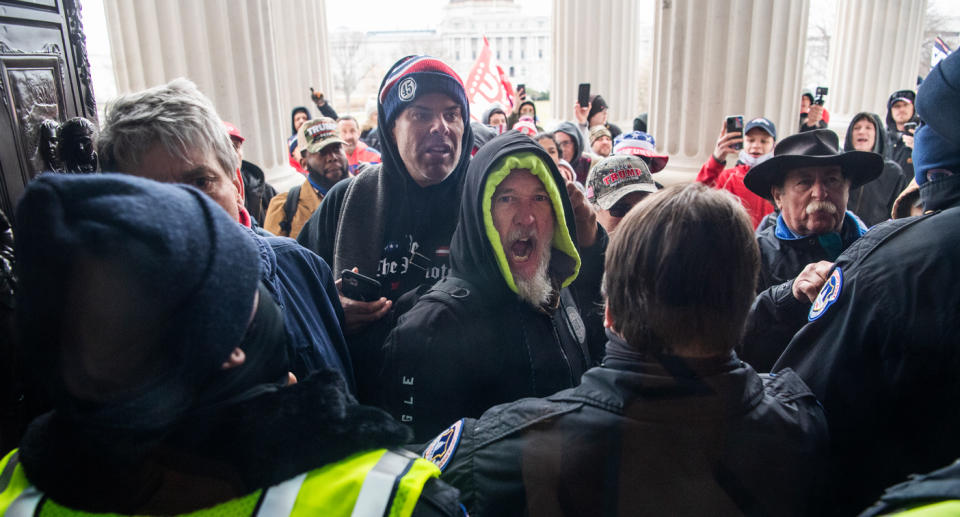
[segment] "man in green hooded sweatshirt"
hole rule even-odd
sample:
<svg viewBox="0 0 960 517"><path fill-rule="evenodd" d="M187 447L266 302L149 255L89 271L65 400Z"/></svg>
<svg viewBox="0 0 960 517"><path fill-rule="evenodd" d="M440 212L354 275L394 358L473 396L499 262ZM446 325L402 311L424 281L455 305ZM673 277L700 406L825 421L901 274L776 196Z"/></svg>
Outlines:
<svg viewBox="0 0 960 517"><path fill-rule="evenodd" d="M543 396L579 383L579 377L600 357L592 357L579 307L588 308L601 274L601 246L592 246L578 253L575 207L580 208L567 194L561 174L551 158L528 136L512 131L488 142L475 156L466 175L458 225L450 245L451 273L418 300L400 319L387 340L379 404L414 429L416 442L426 440L461 416L478 416L490 406L524 397Z"/></svg>

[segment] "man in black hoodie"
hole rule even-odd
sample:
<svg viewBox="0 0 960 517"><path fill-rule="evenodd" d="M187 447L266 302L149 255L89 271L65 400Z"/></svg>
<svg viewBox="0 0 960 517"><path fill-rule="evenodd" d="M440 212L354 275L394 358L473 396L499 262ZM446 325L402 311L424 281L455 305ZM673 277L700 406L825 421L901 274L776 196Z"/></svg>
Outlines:
<svg viewBox="0 0 960 517"><path fill-rule="evenodd" d="M581 376L594 362L587 344L587 333L578 305L589 303L599 282L600 258L598 245L578 253L577 208L565 191L565 182L554 162L538 144L515 130L489 141L476 155L467 173L459 222L450 245L452 271L401 317L387 340L378 403L414 429L415 441L428 439L458 417L477 416L492 405L532 396L543 396L578 384Z"/></svg>
<svg viewBox="0 0 960 517"><path fill-rule="evenodd" d="M383 161L352 180L339 183L329 190L323 201L297 237L301 244L317 253L332 266L335 277L339 279L343 270L357 268L360 274L377 279L381 285L379 299L367 303L340 296L355 369L360 376L360 399L364 401L366 389L377 383L379 349L392 326L391 318L383 318L402 294L423 286L430 286L447 274L450 238L453 233L460 204L462 181L469 163L474 136L469 125L469 106L461 79L446 63L428 56L407 56L393 65L382 81L378 103L378 119Z"/></svg>
<svg viewBox="0 0 960 517"><path fill-rule="evenodd" d="M919 119L914 106L916 95L912 90L900 90L891 94L888 100L888 109L886 119L888 144L886 157L896 162L901 168L905 176L908 180L914 176L912 154L914 137L913 132L904 126L908 123L918 123Z"/></svg>
<svg viewBox="0 0 960 517"><path fill-rule="evenodd" d="M878 115L863 111L854 116L848 128L844 144L844 151L864 151L877 153L884 157L884 167L878 178L850 191L847 207L871 227L890 218L893 203L909 182L899 165L885 156L885 152L888 145L886 133Z"/></svg>
<svg viewBox="0 0 960 517"><path fill-rule="evenodd" d="M584 153L585 147L583 135L575 124L571 122L566 121L560 123L554 130L554 134L560 153L560 157L568 162L574 170L576 174L576 180L582 184L585 184L592 162L592 158Z"/></svg>
<svg viewBox="0 0 960 517"><path fill-rule="evenodd" d="M731 195L695 183L673 186L642 201L624 218L607 251L605 279L607 340L603 365L586 371L577 387L542 398L529 398L496 406L477 419L458 419L427 446L423 456L440 466L446 480L461 489L462 501L473 516L528 515L816 515L821 463L828 439L823 411L798 377L789 370L763 380L732 351L754 292L759 260L748 215ZM703 249L710 249L710 260L703 260ZM487 350L488 358L501 350Z"/></svg>

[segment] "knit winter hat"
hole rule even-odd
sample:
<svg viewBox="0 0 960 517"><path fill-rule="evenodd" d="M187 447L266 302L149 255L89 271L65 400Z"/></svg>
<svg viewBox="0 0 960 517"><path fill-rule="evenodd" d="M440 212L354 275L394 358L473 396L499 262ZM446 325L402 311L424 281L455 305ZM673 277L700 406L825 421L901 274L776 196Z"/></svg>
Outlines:
<svg viewBox="0 0 960 517"><path fill-rule="evenodd" d="M943 137L951 141L956 145L960 145L960 52L951 54L932 69L918 89L915 106L918 113L926 125L930 126Z"/></svg>
<svg viewBox="0 0 960 517"><path fill-rule="evenodd" d="M124 428L145 423L160 428L176 419L244 338L261 272L258 249L250 234L200 190L183 185L164 184L127 175L72 175L44 174L29 184L16 210L16 261L19 280L17 321L30 367L48 390L58 409L97 428Z"/></svg>
<svg viewBox="0 0 960 517"><path fill-rule="evenodd" d="M443 93L460 104L464 121L469 119L469 105L462 80L454 70L441 60L428 56L417 56L413 55L403 59L391 70L385 79L379 95L379 101L383 107L386 120L379 122L386 127L390 127L398 114L419 96L429 93Z"/></svg>
<svg viewBox="0 0 960 517"><path fill-rule="evenodd" d="M535 122L533 118L524 116L519 119L514 125L512 129L514 129L531 137L531 138L535 136L538 132Z"/></svg>
<svg viewBox="0 0 960 517"><path fill-rule="evenodd" d="M609 108L605 100L598 94L597 94L590 97L591 108L590 109L587 117L588 125L591 118L596 114Z"/></svg>
<svg viewBox="0 0 960 517"><path fill-rule="evenodd" d="M606 136L609 138L613 138L610 132L604 125L597 125L590 128L589 133L589 139L591 146L602 136Z"/></svg>

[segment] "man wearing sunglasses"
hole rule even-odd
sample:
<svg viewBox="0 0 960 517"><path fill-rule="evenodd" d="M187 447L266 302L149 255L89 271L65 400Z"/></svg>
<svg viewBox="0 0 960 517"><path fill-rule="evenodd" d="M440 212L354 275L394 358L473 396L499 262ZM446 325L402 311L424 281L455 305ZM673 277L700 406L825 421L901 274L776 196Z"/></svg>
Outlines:
<svg viewBox="0 0 960 517"><path fill-rule="evenodd" d="M613 234L617 226L630 209L651 193L656 192L657 187L645 162L638 157L626 155L615 155L603 159L591 170L587 180L587 198L597 210L597 220L609 234Z"/></svg>

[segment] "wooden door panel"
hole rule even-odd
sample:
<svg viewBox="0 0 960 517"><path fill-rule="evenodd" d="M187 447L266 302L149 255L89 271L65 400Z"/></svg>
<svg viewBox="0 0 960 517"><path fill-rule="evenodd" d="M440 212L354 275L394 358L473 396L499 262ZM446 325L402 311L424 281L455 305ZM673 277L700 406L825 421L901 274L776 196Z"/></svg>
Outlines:
<svg viewBox="0 0 960 517"><path fill-rule="evenodd" d="M96 118L80 16L75 0L0 0L0 128L0 207L12 219L15 203L30 180L43 170L37 151L38 123L47 118L63 121L74 116L85 116L95 122Z"/></svg>

